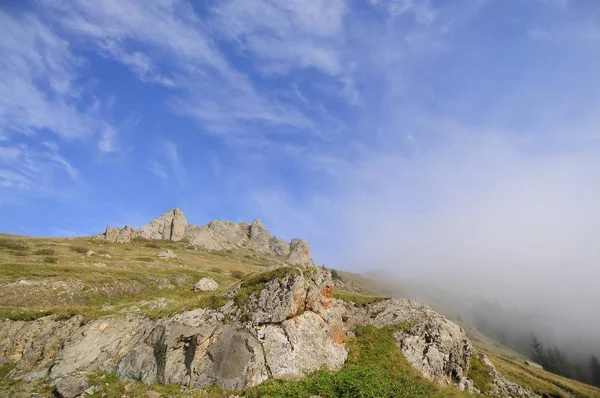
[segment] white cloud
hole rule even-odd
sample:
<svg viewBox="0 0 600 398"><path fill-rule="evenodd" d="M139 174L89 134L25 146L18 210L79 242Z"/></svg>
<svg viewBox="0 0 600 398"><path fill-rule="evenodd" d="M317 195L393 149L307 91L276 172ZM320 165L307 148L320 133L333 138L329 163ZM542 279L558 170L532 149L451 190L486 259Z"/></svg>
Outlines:
<svg viewBox="0 0 600 398"><path fill-rule="evenodd" d="M64 180L64 176L68 177L69 185L80 183L80 173L73 165L60 154L59 146L53 142L45 142L37 149L24 144L20 144L13 146L0 146L0 191L2 195L11 196L24 194L53 196L61 194L57 190L57 182Z"/></svg>
<svg viewBox="0 0 600 398"><path fill-rule="evenodd" d="M72 53L68 42L54 33L50 27L32 15L10 15L0 11L0 25L4 28L0 38L0 76L0 127L1 135L5 137L16 133L33 134L51 132L62 139L84 139L95 134L107 125L97 116L97 107L82 105L82 93L75 81L84 62Z"/></svg>
<svg viewBox="0 0 600 398"><path fill-rule="evenodd" d="M279 70L293 68L315 68L331 75L338 75L342 73L341 47L343 38L344 19L347 9L345 2L340 0L281 1L271 0L266 1L258 0L229 0L220 2L211 10L215 24L223 36L235 41L262 61L267 63L265 70Z"/></svg>
<svg viewBox="0 0 600 398"><path fill-rule="evenodd" d="M69 31L79 37L95 42L100 53L115 59L127 66L143 81L157 83L173 88L172 94L167 101L173 111L200 121L209 132L229 136L246 136L254 134L268 134L269 130L261 131L257 126L264 123L296 129L311 125L306 117L298 111L281 104L276 98L258 91L246 76L231 66L214 41L205 22L198 17L190 4L182 0L151 2L132 0L77 1L73 2L42 0L43 5L54 12L54 17Z"/></svg>
<svg viewBox="0 0 600 398"><path fill-rule="evenodd" d="M408 13L412 13L419 23L430 24L437 18L436 12L430 4L429 0L369 0L370 3L375 6L384 9L392 15L396 16Z"/></svg>
<svg viewBox="0 0 600 398"><path fill-rule="evenodd" d="M180 157L179 150L176 144L170 141L162 141L157 148L155 158L147 163L149 171L162 180L169 182L175 182L179 188L185 188L187 179L185 167L183 162Z"/></svg>

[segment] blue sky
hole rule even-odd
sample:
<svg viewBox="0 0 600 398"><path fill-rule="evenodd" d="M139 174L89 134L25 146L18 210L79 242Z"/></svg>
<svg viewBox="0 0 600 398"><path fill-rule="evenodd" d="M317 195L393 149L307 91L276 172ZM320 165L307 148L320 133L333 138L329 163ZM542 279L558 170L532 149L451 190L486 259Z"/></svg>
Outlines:
<svg viewBox="0 0 600 398"><path fill-rule="evenodd" d="M511 253L522 262L564 241L560 254L578 252L587 262L599 255L590 236L597 233L600 78L600 6L595 0L388 0L233 0L211 1L169 0L62 0L4 1L0 3L0 225L2 232L32 235L82 235L101 232L106 225L141 225L170 208L181 207L190 221L201 225L213 219L248 220L260 217L275 234L284 238L305 237L313 244L315 261L358 269L398 262L399 252L420 263L433 245L457 262L465 262L457 248L490 257L532 236L539 238L539 251ZM582 253L574 237L589 241ZM453 239L477 235L481 240Z"/></svg>

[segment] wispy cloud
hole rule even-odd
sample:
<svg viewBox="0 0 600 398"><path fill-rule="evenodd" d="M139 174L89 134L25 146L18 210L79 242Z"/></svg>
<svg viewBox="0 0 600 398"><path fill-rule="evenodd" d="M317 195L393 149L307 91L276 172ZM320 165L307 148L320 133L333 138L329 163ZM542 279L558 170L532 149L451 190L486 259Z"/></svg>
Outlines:
<svg viewBox="0 0 600 398"><path fill-rule="evenodd" d="M10 15L0 10L0 23L3 27L3 33L0 37L0 73L3 77L0 81L0 130L5 137L16 133L33 134L50 132L62 139L84 139L94 135L108 126L99 118L97 104L82 102L84 94L76 82L84 61L73 54L67 41L55 34L51 28L33 15Z"/></svg>
<svg viewBox="0 0 600 398"><path fill-rule="evenodd" d="M67 177L69 185L80 183L80 173L60 152L59 146L54 142L44 142L40 147L34 148L24 144L13 146L0 146L0 192L7 196L27 194L37 196L57 196L61 194L58 190L56 184Z"/></svg>
<svg viewBox="0 0 600 398"><path fill-rule="evenodd" d="M166 182L175 182L180 189L185 188L187 179L186 175L187 173L183 162L180 156L178 147L174 142L168 141L162 141L156 149L154 159L148 162L148 170L158 178Z"/></svg>
<svg viewBox="0 0 600 398"><path fill-rule="evenodd" d="M175 113L193 118L202 123L207 132L232 137L274 133L273 130L262 130L256 126L266 124L302 130L312 123L298 110L280 102L277 98L258 91L245 74L232 67L212 37L210 28L205 21L201 20L187 1L154 2L150 3L131 0L120 1L108 0L97 2L78 1L69 3L44 0L43 4L54 12L55 18L68 31L95 43L99 52L119 61L128 67L143 81L157 83L173 89L167 103Z"/></svg>

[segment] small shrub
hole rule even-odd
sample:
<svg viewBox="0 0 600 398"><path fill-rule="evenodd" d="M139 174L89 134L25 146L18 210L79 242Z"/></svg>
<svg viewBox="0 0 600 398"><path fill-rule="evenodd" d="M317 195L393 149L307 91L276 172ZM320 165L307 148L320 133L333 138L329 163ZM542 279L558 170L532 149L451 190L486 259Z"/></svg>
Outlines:
<svg viewBox="0 0 600 398"><path fill-rule="evenodd" d="M83 246L70 246L70 250L76 253L83 254L87 253L87 252L89 249Z"/></svg>
<svg viewBox="0 0 600 398"><path fill-rule="evenodd" d="M28 255L28 252L26 251L11 251L11 254L15 256L22 257L24 257Z"/></svg>
<svg viewBox="0 0 600 398"><path fill-rule="evenodd" d="M212 272L217 273L222 273L223 271L223 269L218 267L213 267L209 270Z"/></svg>
<svg viewBox="0 0 600 398"><path fill-rule="evenodd" d="M148 248L160 249L162 247L159 244L155 243L146 243L144 246Z"/></svg>
<svg viewBox="0 0 600 398"><path fill-rule="evenodd" d="M348 302L352 302L359 306L363 307L370 304L387 299L386 297L373 296L365 295L348 291L344 289L335 289L333 294L336 299L342 300Z"/></svg>
<svg viewBox="0 0 600 398"><path fill-rule="evenodd" d="M3 248L16 251L26 251L28 250L28 246L22 243L8 239L0 239L0 248Z"/></svg>
<svg viewBox="0 0 600 398"><path fill-rule="evenodd" d="M154 260L154 258L148 257L139 257L135 258L137 261L146 262L153 262Z"/></svg>
<svg viewBox="0 0 600 398"><path fill-rule="evenodd" d="M52 256L56 254L56 252L54 249L46 248L41 248L43 249L39 249L34 253L37 255L41 255Z"/></svg>
<svg viewBox="0 0 600 398"><path fill-rule="evenodd" d="M245 273L241 271L237 270L232 270L231 272L230 270L230 275L235 278L238 279L243 279L245 275Z"/></svg>
<svg viewBox="0 0 600 398"><path fill-rule="evenodd" d="M52 256L48 256L43 259L44 263L48 263L57 264L59 260L58 261L58 257Z"/></svg>

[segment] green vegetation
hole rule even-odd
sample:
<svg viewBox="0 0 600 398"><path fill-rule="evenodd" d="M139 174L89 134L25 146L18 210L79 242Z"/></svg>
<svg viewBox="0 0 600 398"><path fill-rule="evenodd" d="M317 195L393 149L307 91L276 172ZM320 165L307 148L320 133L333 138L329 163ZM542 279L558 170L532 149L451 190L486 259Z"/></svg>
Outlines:
<svg viewBox="0 0 600 398"><path fill-rule="evenodd" d="M377 328L372 326L357 327L356 338L348 341L349 355L347 362L341 370L337 372L319 371L300 381L288 381L270 380L241 394L249 398L268 397L308 397L312 394L330 398L350 398L359 397L363 398L410 397L474 397L469 394L460 392L454 388L442 388L425 379L407 361L397 346L393 337L394 332L410 325L403 325L394 327Z"/></svg>
<svg viewBox="0 0 600 398"><path fill-rule="evenodd" d="M600 389L542 370L525 365L523 361L516 359L512 359L489 352L485 353L492 361L500 373L507 379L533 391L539 395L553 397L569 397L576 396L582 398L600 398Z"/></svg>
<svg viewBox="0 0 600 398"><path fill-rule="evenodd" d="M56 254L56 250L55 249L47 248L44 248L36 250L35 254L37 255L41 255L52 256Z"/></svg>
<svg viewBox="0 0 600 398"><path fill-rule="evenodd" d="M28 246L20 241L16 240L4 239L0 239L0 249L6 249L16 251L26 251L28 250Z"/></svg>
<svg viewBox="0 0 600 398"><path fill-rule="evenodd" d="M140 382L124 382L119 380L115 374L93 373L89 378L91 385L99 386L99 389L90 397L95 398L120 398L124 397L131 398L148 398L147 391L156 391L161 397L178 398L224 398L229 397L232 393L227 393L215 387L202 390L184 387L179 385L163 385L155 384L147 386Z"/></svg>
<svg viewBox="0 0 600 398"><path fill-rule="evenodd" d="M344 289L336 288L334 291L334 297L341 300L348 302L352 302L359 306L364 306L380 301L387 299L387 297L384 297L365 295L348 291Z"/></svg>
<svg viewBox="0 0 600 398"><path fill-rule="evenodd" d="M245 275L245 273L241 271L237 270L232 270L231 272L230 270L230 275L234 278L239 279L243 279Z"/></svg>
<svg viewBox="0 0 600 398"><path fill-rule="evenodd" d="M293 276L298 274L302 271L295 267L281 267L270 271L262 272L243 281L240 285L240 289L234 298L234 302L242 309L244 305L253 294L259 295L265 287L268 282L274 279L282 279L288 276Z"/></svg>
<svg viewBox="0 0 600 398"><path fill-rule="evenodd" d="M493 384L493 378L490 373L490 369L481 361L481 359L477 353L473 353L470 363L469 370L466 376L474 381L474 386L479 390L484 393L491 391Z"/></svg>
<svg viewBox="0 0 600 398"><path fill-rule="evenodd" d="M87 251L91 249L89 249L83 246L72 246L70 247L71 251L72 251L76 253L83 254L87 253Z"/></svg>
<svg viewBox="0 0 600 398"><path fill-rule="evenodd" d="M57 238L26 238L18 236L0 234L0 298L0 319L30 320L49 315L56 315L63 318L79 314L86 320L108 315L128 313L132 311L152 318L171 315L180 311L198 308L220 308L224 303L223 292L238 281L230 275L246 275L262 270L277 259L269 255L255 254L248 259L249 251L241 250L223 255L211 251L186 249L188 242L157 242L160 247L170 248L178 257L168 260L156 259L157 248L146 246L153 241L138 239L124 245L90 238L61 239ZM220 289L215 292L193 292L192 287L201 277L210 276L219 283ZM89 249L96 252L98 256L82 257ZM106 263L106 268L93 266L99 262ZM110 254L111 258L100 258L98 254ZM29 249L34 255L27 255Z"/></svg>

